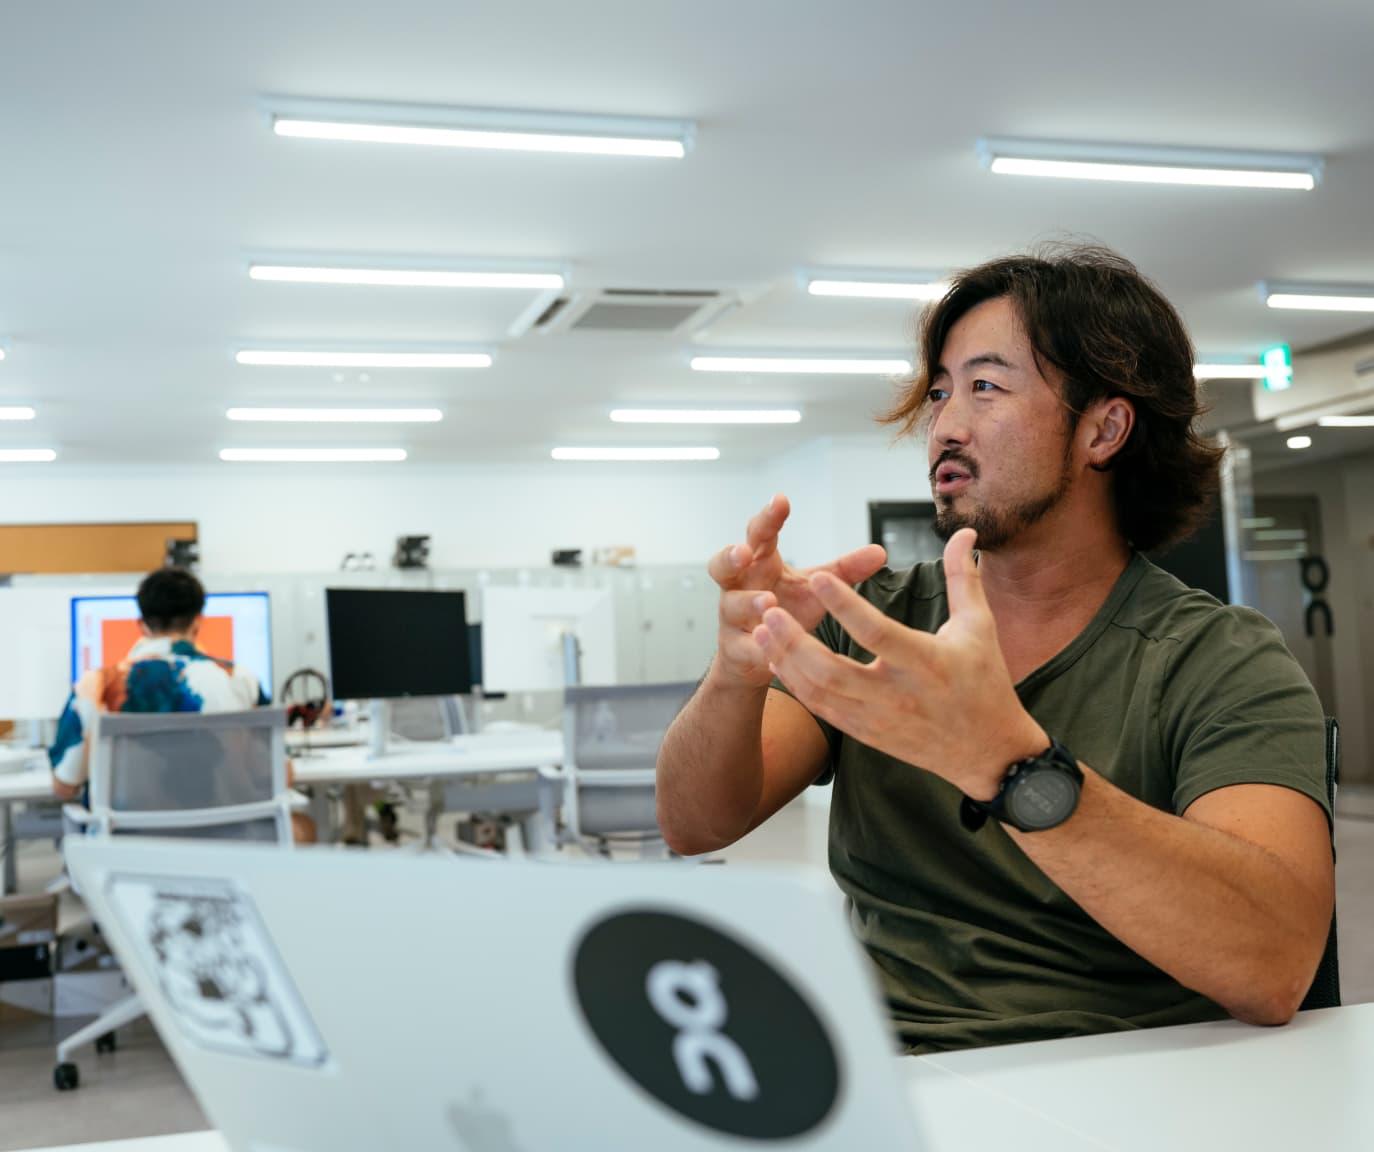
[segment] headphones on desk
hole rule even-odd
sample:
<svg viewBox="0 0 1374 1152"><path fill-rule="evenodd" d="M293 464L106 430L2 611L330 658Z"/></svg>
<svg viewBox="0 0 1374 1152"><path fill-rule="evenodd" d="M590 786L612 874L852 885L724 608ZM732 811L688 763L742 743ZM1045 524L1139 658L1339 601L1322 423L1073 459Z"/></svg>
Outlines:
<svg viewBox="0 0 1374 1152"><path fill-rule="evenodd" d="M302 728L309 729L327 715L330 709L328 682L324 674L313 668L305 667L295 671L285 680L281 692L281 704L285 706L288 726L294 725L299 721Z"/></svg>

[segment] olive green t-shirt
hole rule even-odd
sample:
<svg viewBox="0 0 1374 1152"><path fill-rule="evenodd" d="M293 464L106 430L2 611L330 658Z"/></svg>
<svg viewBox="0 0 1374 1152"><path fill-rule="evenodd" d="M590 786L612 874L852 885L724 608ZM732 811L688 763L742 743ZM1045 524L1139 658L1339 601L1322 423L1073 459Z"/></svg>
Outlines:
<svg viewBox="0 0 1374 1152"><path fill-rule="evenodd" d="M972 834L959 823L960 792L940 778L856 741L818 719L829 743L834 792L830 820L830 867L847 899L852 927L875 964L901 1043L914 1053L1198 1021L1225 1015L1218 1005L1180 985L1101 928L1024 855L995 820ZM1020 700L1043 728L1085 763L1123 790L1161 810L1181 815L1198 797L1227 784L1258 783L1286 786L1309 796L1326 810L1323 709L1301 669L1268 619L1187 587L1137 553L1090 624L1066 648L1015 686ZM912 628L933 633L949 616L942 563L882 571L858 588L867 600ZM833 650L864 661L870 659L829 616L815 633Z"/></svg>

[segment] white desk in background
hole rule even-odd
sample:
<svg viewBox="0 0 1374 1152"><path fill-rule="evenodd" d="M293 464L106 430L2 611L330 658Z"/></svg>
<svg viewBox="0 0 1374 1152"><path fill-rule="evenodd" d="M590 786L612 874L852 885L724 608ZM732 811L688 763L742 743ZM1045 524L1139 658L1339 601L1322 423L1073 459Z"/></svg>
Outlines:
<svg viewBox="0 0 1374 1152"><path fill-rule="evenodd" d="M0 867L0 896L15 891L17 884L17 847L13 833L13 805L53 799L52 774L43 749L0 748L0 840L3 844L3 863ZM9 770L16 764L22 767L19 771ZM35 766L25 768L21 766L33 761Z"/></svg>
<svg viewBox="0 0 1374 1152"><path fill-rule="evenodd" d="M1374 1003L1304 1013L1282 1029L1262 1029L1231 1021L1011 1046L902 1060L922 1140L912 1152L1152 1152L1365 1152L1374 1147L1374 1100L1367 1088L1374 1079ZM228 1152L227 1146L214 1131L76 1146L45 1152Z"/></svg>
<svg viewBox="0 0 1374 1152"><path fill-rule="evenodd" d="M300 787L363 783L420 782L444 787L452 799L453 785L464 784L464 802L474 811L534 811L534 816L525 822L526 846L532 850L549 848L562 782L558 772L564 757L562 732L538 729L461 734L446 741L407 743L393 740L382 757L372 758L365 746L327 748L308 756L293 754L294 783Z"/></svg>

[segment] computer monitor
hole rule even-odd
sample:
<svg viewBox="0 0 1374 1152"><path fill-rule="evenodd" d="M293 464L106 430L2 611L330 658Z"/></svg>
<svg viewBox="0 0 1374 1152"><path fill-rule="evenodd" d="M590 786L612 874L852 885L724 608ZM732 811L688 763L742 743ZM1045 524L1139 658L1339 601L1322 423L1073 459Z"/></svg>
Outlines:
<svg viewBox="0 0 1374 1152"><path fill-rule="evenodd" d="M490 692L561 691L569 683L564 667L564 636L569 633L578 639L579 667L575 682L590 685L607 685L616 683L616 645L613 604L609 591L598 589L487 586L482 592L483 688Z"/></svg>
<svg viewBox="0 0 1374 1152"><path fill-rule="evenodd" d="M473 690L464 593L460 591L381 590L329 588L325 590L332 695L337 700L392 699L413 696L467 695Z"/></svg>
<svg viewBox="0 0 1374 1152"><path fill-rule="evenodd" d="M269 697L273 691L269 594L265 592L207 594L197 646L208 655L230 662L252 674ZM73 682L89 669L111 666L123 660L142 636L137 598L133 596L78 596L71 599L71 662Z"/></svg>

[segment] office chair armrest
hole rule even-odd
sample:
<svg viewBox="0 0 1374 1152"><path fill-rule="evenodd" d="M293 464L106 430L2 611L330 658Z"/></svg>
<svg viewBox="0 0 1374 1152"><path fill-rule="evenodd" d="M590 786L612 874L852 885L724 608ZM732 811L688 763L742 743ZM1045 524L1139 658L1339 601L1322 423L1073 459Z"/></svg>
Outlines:
<svg viewBox="0 0 1374 1152"><path fill-rule="evenodd" d="M607 788L653 786L656 782L656 769L587 769L583 768L577 773L577 783L579 788Z"/></svg>
<svg viewBox="0 0 1374 1152"><path fill-rule="evenodd" d="M98 821L92 812L87 808L79 804L67 803L62 806L62 816L64 827L64 832L85 834L98 825Z"/></svg>
<svg viewBox="0 0 1374 1152"><path fill-rule="evenodd" d="M118 828L131 831L162 832L172 835L179 829L200 828L224 824L242 823L257 819L277 816L281 806L277 800L207 808L144 812L128 812L112 813L111 823Z"/></svg>

